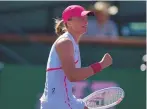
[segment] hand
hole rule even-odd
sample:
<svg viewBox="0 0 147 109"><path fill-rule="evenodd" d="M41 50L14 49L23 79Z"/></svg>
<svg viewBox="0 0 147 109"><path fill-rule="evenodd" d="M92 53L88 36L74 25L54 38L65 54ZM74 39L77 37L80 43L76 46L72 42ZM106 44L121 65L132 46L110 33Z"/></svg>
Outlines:
<svg viewBox="0 0 147 109"><path fill-rule="evenodd" d="M109 53L106 53L103 57L101 61L100 62L100 63L102 67L102 69L103 69L111 65L112 63L112 58Z"/></svg>

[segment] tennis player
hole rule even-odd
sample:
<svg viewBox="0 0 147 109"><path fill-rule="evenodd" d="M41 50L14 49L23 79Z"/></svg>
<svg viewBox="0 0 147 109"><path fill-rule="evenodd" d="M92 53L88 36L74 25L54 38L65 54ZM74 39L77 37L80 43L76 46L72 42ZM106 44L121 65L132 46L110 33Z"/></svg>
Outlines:
<svg viewBox="0 0 147 109"><path fill-rule="evenodd" d="M81 37L86 31L88 22L87 21L87 15L93 12L87 11L81 6L77 5L70 5L63 11L62 16L62 20L56 20L55 31L56 29L56 34L59 36L52 46L49 56L47 64L46 79L46 81L43 96L40 98L41 102L41 109L88 109L84 104L81 99L78 99L73 95L72 91L72 87L74 82L84 80L89 77L96 74L112 64L112 59L111 57L107 52L104 56L100 62L97 62L83 68L81 68L81 63L79 47L78 43Z"/></svg>

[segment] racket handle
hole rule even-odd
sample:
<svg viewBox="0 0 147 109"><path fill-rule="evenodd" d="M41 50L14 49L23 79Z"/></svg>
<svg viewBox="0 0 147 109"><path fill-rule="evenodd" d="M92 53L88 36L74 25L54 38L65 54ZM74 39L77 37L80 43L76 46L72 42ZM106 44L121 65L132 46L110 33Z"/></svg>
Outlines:
<svg viewBox="0 0 147 109"><path fill-rule="evenodd" d="M90 66L93 70L94 74L96 74L96 73L101 71L102 69L102 67L100 63L98 62L95 63L90 65Z"/></svg>

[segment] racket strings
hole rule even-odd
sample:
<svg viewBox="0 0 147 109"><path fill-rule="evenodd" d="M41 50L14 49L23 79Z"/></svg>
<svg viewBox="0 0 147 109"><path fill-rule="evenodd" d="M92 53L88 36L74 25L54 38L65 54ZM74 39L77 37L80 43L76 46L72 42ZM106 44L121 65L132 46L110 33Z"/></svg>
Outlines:
<svg viewBox="0 0 147 109"><path fill-rule="evenodd" d="M110 91L106 93L106 98L104 99L105 101L105 105L108 105L117 101L117 99L118 101L121 96L122 96L122 92L119 90L112 90L114 91Z"/></svg>
<svg viewBox="0 0 147 109"><path fill-rule="evenodd" d="M119 100L122 95L122 91L120 90L104 90L106 91L99 93L101 92L98 92L94 94L93 93L93 97L92 95L91 97L87 102L87 104L86 102L87 106L93 108L105 106L113 103Z"/></svg>

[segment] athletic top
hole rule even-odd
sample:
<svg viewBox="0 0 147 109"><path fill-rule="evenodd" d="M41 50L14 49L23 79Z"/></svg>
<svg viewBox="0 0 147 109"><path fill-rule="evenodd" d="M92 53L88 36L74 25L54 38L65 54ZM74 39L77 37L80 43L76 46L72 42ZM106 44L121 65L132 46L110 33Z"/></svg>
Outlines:
<svg viewBox="0 0 147 109"><path fill-rule="evenodd" d="M55 48L55 44L59 39L63 38L67 38L72 41L72 42L74 49L74 59L76 68L80 68L81 67L81 63L79 47L77 43L75 41L72 35L68 32L66 32L57 39L52 46L50 52L47 64L46 79L46 81L43 95L40 100L45 101L43 100L50 102L48 101L55 102L57 101L55 100L60 100L60 102L63 101L64 103L67 102L71 101L75 98L72 92L72 88L74 83L69 81L64 72L62 68L62 66L59 58Z"/></svg>

